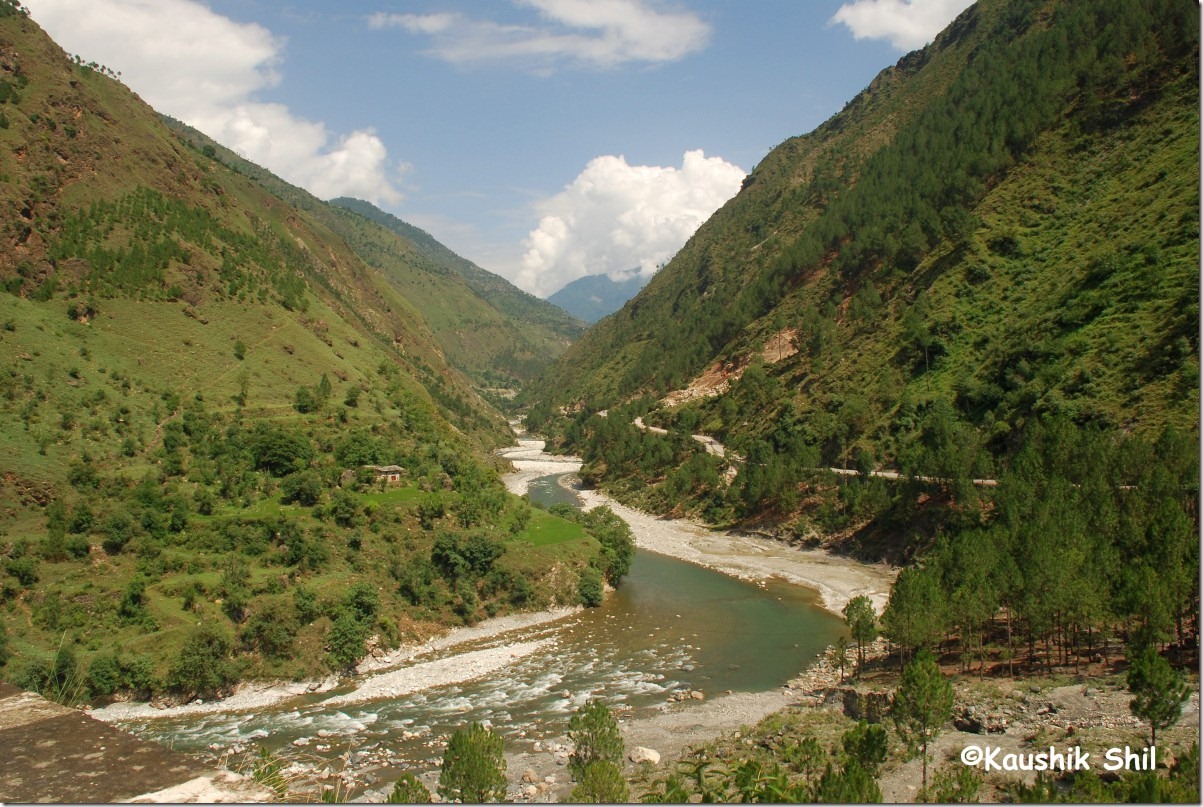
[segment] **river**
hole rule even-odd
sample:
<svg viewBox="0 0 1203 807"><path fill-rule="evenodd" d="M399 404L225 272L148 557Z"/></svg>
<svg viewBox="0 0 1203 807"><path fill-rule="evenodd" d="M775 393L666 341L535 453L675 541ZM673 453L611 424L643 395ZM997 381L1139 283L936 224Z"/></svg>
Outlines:
<svg viewBox="0 0 1203 807"><path fill-rule="evenodd" d="M120 722L126 729L177 748L219 755L232 747L249 748L251 743L305 757L307 769L353 770L359 787L393 778L403 768L433 773L447 735L471 721L483 721L505 737L507 751L535 749L565 735L569 716L592 696L605 700L626 724L730 693L748 693L779 689L844 632L843 621L817 606L815 591L778 580L749 582L653 552L638 549L628 578L597 608L579 611L565 618L418 655L410 664L458 664L463 660L523 647L523 653L490 667L485 677L427 688L397 697L347 704L359 681L323 693L306 695L251 712L218 713ZM562 474L551 474L530 481L531 499L545 504L578 499L559 483Z"/></svg>

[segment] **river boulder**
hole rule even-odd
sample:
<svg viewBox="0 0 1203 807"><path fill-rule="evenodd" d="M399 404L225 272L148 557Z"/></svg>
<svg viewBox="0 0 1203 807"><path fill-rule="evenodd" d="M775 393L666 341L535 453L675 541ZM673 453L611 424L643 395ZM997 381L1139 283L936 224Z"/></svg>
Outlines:
<svg viewBox="0 0 1203 807"><path fill-rule="evenodd" d="M652 749L644 747L634 747L629 754L628 759L632 762L638 764L647 762L653 765L659 764L661 756L658 752Z"/></svg>

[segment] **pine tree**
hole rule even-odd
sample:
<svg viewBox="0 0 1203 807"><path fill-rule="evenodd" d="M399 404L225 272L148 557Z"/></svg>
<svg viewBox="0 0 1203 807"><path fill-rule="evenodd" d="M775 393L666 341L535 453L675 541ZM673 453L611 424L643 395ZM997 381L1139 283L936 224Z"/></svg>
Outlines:
<svg viewBox="0 0 1203 807"><path fill-rule="evenodd" d="M1155 747L1158 728L1166 728L1176 723L1181 714L1182 705L1189 696L1190 692L1181 674L1173 669L1168 662L1150 645L1131 661L1127 678L1128 688L1135 696L1129 705L1133 714L1149 723L1151 731L1151 745Z"/></svg>
<svg viewBox="0 0 1203 807"><path fill-rule="evenodd" d="M586 770L592 765L599 762L608 762L620 765L624 752L624 743L619 733L617 723L606 705L598 700L590 700L570 719L568 736L575 746L568 763L569 770L578 781L583 781Z"/></svg>
<svg viewBox="0 0 1203 807"><path fill-rule="evenodd" d="M891 714L900 737L907 746L911 754L920 753L922 761L922 788L925 795L927 788L927 768L929 743L937 737L951 716L954 699L953 686L943 677L933 655L926 650L920 652L916 657L903 671L899 687L895 694Z"/></svg>
<svg viewBox="0 0 1203 807"><path fill-rule="evenodd" d="M431 795L426 786L421 783L413 773L407 771L397 779L391 792L385 803L400 803L407 804L432 802Z"/></svg>
<svg viewBox="0 0 1203 807"><path fill-rule="evenodd" d="M877 637L876 614L869 596L861 595L849 601L843 609L843 614L853 637L857 643L857 674L864 664L864 645Z"/></svg>
<svg viewBox="0 0 1203 807"><path fill-rule="evenodd" d="M506 794L505 762L502 739L479 723L473 723L465 729L457 730L452 736L444 753L437 794L447 800L458 800L464 803L480 803L503 800Z"/></svg>
<svg viewBox="0 0 1203 807"><path fill-rule="evenodd" d="M623 777L619 764L606 760L598 760L588 765L571 793L571 801L579 803L624 803L630 800L629 786Z"/></svg>

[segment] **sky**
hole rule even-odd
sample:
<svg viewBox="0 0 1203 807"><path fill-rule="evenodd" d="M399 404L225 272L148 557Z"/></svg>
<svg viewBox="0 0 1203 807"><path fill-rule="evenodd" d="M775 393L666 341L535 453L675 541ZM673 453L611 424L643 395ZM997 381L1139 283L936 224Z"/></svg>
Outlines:
<svg viewBox="0 0 1203 807"><path fill-rule="evenodd" d="M776 144L815 129L904 54L932 40L971 0L342 0L24 0L33 17L67 51L121 72L121 80L159 111L181 120L320 198L359 197L430 233L454 251L543 298L580 276L605 273L617 279L653 272L671 258L705 220L738 190L742 179Z"/></svg>

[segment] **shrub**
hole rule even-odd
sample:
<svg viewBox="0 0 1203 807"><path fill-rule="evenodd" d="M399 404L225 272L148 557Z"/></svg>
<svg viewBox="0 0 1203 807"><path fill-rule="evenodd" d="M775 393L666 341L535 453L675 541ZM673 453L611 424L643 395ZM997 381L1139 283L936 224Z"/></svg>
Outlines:
<svg viewBox="0 0 1203 807"><path fill-rule="evenodd" d="M392 790L385 803L432 803L431 795L429 791L417 778L412 772L404 772L396 781Z"/></svg>
<svg viewBox="0 0 1203 807"><path fill-rule="evenodd" d="M93 657L88 667L87 678L90 692L93 698L111 695L121 685L122 677L120 665L116 656L111 653L104 653Z"/></svg>
<svg viewBox="0 0 1203 807"><path fill-rule="evenodd" d="M293 604L282 600L266 600L258 610L250 615L242 632L242 640L247 645L258 649L267 655L279 658L291 657L295 638L300 626L297 619L296 609Z"/></svg>
<svg viewBox="0 0 1203 807"><path fill-rule="evenodd" d="M118 509L109 515L105 520L102 526L103 538L103 546L106 552L112 555L119 554L125 546L136 534L137 526L131 515L125 509Z"/></svg>
<svg viewBox="0 0 1203 807"><path fill-rule="evenodd" d="M323 489L322 480L317 471L310 469L287 475L281 482L282 501L287 502L293 502L305 506L312 506L317 504L320 500Z"/></svg>
<svg viewBox="0 0 1203 807"><path fill-rule="evenodd" d="M602 605L604 593L601 573L593 567L586 567L581 574L578 585L578 592L581 603L587 607L596 607Z"/></svg>
<svg viewBox="0 0 1203 807"><path fill-rule="evenodd" d="M202 623L189 634L177 655L168 675L168 685L192 695L214 692L235 682L239 676L231 657L234 645L231 635L224 629L212 623Z"/></svg>
<svg viewBox="0 0 1203 807"><path fill-rule="evenodd" d="M5 569L8 574L16 579L21 586L28 588L34 585L38 580L38 565L36 559L28 556L9 559L6 563Z"/></svg>
<svg viewBox="0 0 1203 807"><path fill-rule="evenodd" d="M596 761L586 767L581 775L577 777L578 783L571 792L571 801L578 803L591 803L612 804L625 803L630 800L629 788L617 763L609 761Z"/></svg>
<svg viewBox="0 0 1203 807"><path fill-rule="evenodd" d="M480 803L504 800L506 788L505 770L506 766L501 738L478 723L472 723L469 727L455 731L449 741L443 759L438 788L438 794L448 801L457 799L463 803Z"/></svg>
<svg viewBox="0 0 1203 807"><path fill-rule="evenodd" d="M335 619L328 636L328 658L332 666L337 669L350 669L365 655L365 645L369 630L369 626L362 622L352 610L345 609Z"/></svg>

